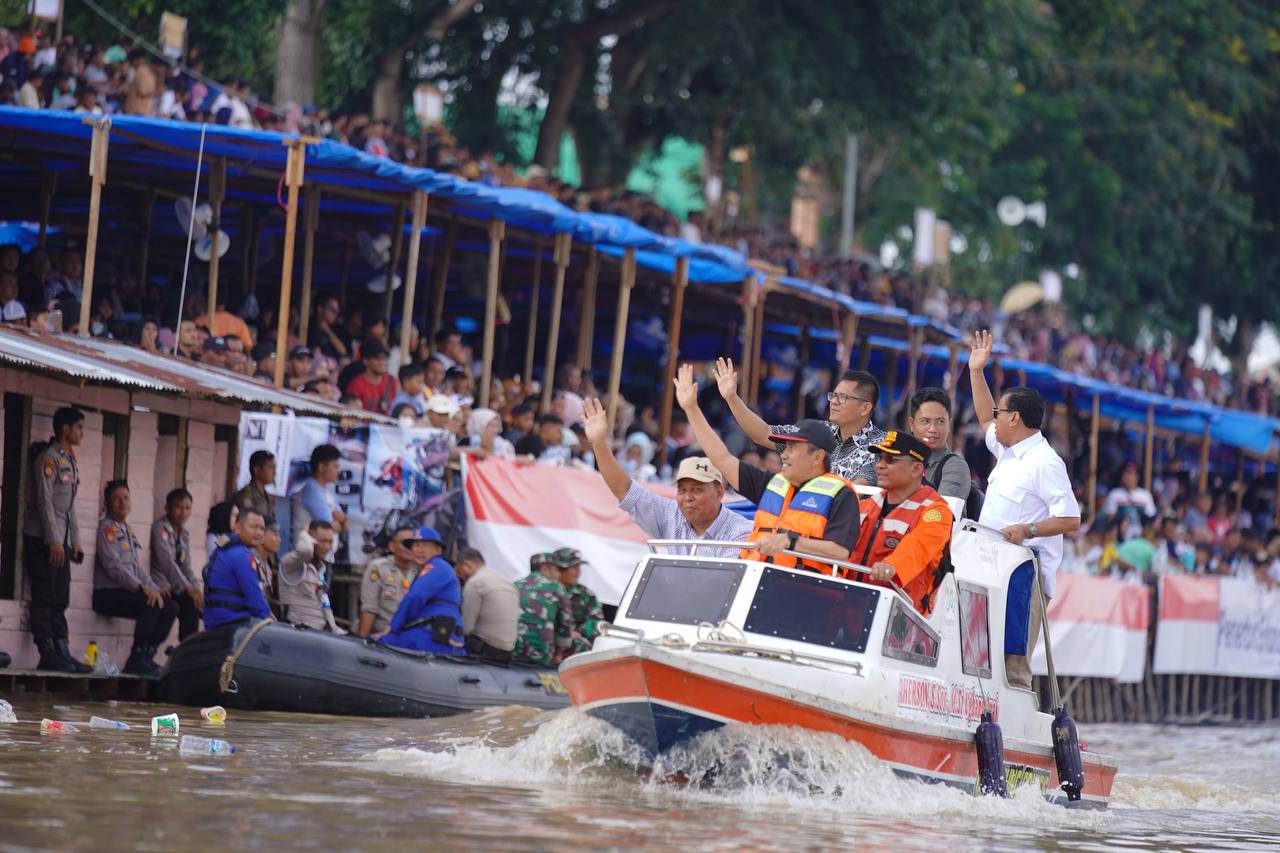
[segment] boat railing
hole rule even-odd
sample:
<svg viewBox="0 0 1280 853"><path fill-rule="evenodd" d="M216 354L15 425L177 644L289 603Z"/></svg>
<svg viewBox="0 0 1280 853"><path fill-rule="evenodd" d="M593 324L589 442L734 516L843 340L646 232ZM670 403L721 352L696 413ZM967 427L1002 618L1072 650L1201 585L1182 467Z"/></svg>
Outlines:
<svg viewBox="0 0 1280 853"><path fill-rule="evenodd" d="M657 547L684 546L691 548L690 556L696 556L698 546L718 548L729 547L749 547L753 543L742 541L680 539L649 539L646 543L652 552L657 553ZM806 561L820 563L866 575L872 575L874 570L864 565L797 550L785 549L778 553ZM900 586L891 580L890 585L905 602L914 606L910 598Z"/></svg>
<svg viewBox="0 0 1280 853"><path fill-rule="evenodd" d="M650 638L644 630L606 622L601 625L601 635L605 636L621 634L638 643L649 643L661 646L687 648L691 651L715 652L729 654L749 654L800 663L811 662L842 666L853 670L855 675L861 676L863 672L863 662L846 660L829 656L753 643L748 640L732 640L700 638L691 642L679 633L673 632ZM699 626L700 633L703 626Z"/></svg>

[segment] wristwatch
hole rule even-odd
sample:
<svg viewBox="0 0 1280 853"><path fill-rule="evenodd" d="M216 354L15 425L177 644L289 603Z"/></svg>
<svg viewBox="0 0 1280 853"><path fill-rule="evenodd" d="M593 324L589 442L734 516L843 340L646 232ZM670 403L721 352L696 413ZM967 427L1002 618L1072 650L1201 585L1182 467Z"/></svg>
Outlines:
<svg viewBox="0 0 1280 853"><path fill-rule="evenodd" d="M799 534L793 531L787 531L788 541L788 546L789 550L795 550L797 546L798 540L800 538Z"/></svg>
<svg viewBox="0 0 1280 853"><path fill-rule="evenodd" d="M1029 538L1037 538L1038 532L1037 524L1032 523L1028 525Z"/></svg>

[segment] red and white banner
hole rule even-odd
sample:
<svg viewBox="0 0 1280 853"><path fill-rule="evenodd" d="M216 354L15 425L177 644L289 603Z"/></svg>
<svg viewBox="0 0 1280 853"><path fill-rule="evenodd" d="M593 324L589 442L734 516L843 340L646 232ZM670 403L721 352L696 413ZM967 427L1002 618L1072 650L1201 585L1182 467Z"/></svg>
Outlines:
<svg viewBox="0 0 1280 853"><path fill-rule="evenodd" d="M1160 584L1160 608L1153 665L1154 673L1208 674L1280 679L1280 590L1268 590L1250 580L1227 577L1177 575L1162 578Z"/></svg>
<svg viewBox="0 0 1280 853"><path fill-rule="evenodd" d="M644 544L648 537L618 505L618 501L598 473L571 468L542 465L519 466L509 461L496 459L476 461L464 456L464 481L468 543L483 554L489 567L513 581L528 574L530 555L569 546L580 550L590 565L583 568L582 581L606 604L618 604L638 561L648 552Z"/></svg>
<svg viewBox="0 0 1280 853"><path fill-rule="evenodd" d="M1128 683L1141 681L1145 670L1146 646L1150 616L1149 590L1146 586L1126 583L1116 579L1075 574L1058 574L1055 594L1049 606L1050 635L1056 674L1063 675L1109 678ZM1043 643L1039 642L1032 657L1032 671L1036 674L1047 674Z"/></svg>

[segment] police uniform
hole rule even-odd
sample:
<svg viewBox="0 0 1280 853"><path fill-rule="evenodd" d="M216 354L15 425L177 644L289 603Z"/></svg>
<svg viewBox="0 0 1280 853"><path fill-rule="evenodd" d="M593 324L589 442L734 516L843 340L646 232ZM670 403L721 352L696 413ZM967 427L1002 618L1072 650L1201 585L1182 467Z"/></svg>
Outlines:
<svg viewBox="0 0 1280 853"><path fill-rule="evenodd" d="M185 528L176 528L167 517L162 517L153 522L150 539L151 569L150 577L154 586L169 595L178 606L179 639L184 640L199 630L200 613L189 593L189 589L200 589L192 570L189 534Z"/></svg>
<svg viewBox="0 0 1280 853"><path fill-rule="evenodd" d="M386 556L371 561L367 564L361 584L360 603L360 613L373 613L375 617L372 633L379 634L388 630L392 619L417 575L417 567L411 562L404 572L397 567L394 557Z"/></svg>
<svg viewBox="0 0 1280 853"><path fill-rule="evenodd" d="M572 646L572 627L569 620L569 604L566 590L559 582L534 571L516 583L521 609L513 658L542 666L552 666L556 655Z"/></svg>
<svg viewBox="0 0 1280 853"><path fill-rule="evenodd" d="M126 522L107 514L101 520L98 527L95 557L93 611L106 615L135 620L133 648L125 670L142 674L156 674L159 670L153 659L158 645L166 639L178 614L179 606L170 598L164 598L160 606L149 605L145 590L160 591L141 565L138 540Z"/></svg>
<svg viewBox="0 0 1280 853"><path fill-rule="evenodd" d="M50 662L58 669L89 671L88 667L73 661L67 648L68 628L64 613L70 602L70 562L81 554L80 532L74 503L79 484L78 466L74 451L54 441L33 460L30 485L27 495L24 529L24 559L26 571L31 580L31 598L29 610L30 629L35 643L40 650L42 669ZM49 551L52 544L62 544L65 559L59 567L51 565ZM59 662L59 655L68 658L66 663Z"/></svg>
<svg viewBox="0 0 1280 853"><path fill-rule="evenodd" d="M212 629L250 618L269 619L273 615L263 590L258 558L233 534L214 553L204 571L205 601L204 619L207 628Z"/></svg>

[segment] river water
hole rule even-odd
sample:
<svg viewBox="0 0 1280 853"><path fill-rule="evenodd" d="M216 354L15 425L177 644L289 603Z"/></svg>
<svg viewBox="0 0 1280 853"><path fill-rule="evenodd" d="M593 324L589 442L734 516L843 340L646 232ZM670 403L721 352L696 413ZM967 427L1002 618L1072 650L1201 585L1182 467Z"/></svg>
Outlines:
<svg viewBox="0 0 1280 853"><path fill-rule="evenodd" d="M1183 728L1140 725L1082 727L1081 738L1094 751L1115 754L1121 765L1112 809L1108 813L1072 811L1048 804L1027 788L1008 801L972 798L958 791L899 780L859 747L826 735L776 728L721 729L690 754L695 784L677 785L636 770L636 754L612 728L572 710L543 712L511 707L438 720L375 720L231 711L224 727L209 727L192 709L128 703L72 702L8 696L19 722L0 723L0 850L166 850L235 848L572 850L606 848L709 850L878 848L946 850L1037 849L1251 849L1280 846L1280 728ZM222 737L238 747L235 756L190 758L180 755L176 740L150 737L149 717L172 709L180 714L183 733ZM79 734L41 735L41 717L84 722ZM129 731L90 730L86 723L93 713L136 725Z"/></svg>

